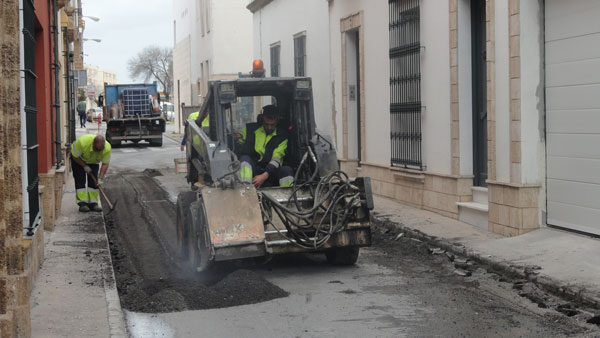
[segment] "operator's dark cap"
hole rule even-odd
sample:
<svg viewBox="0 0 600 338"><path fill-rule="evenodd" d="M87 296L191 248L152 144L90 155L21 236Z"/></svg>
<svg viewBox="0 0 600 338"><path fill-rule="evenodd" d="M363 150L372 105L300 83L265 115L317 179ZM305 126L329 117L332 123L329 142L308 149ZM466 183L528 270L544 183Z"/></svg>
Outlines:
<svg viewBox="0 0 600 338"><path fill-rule="evenodd" d="M273 105L267 105L263 107L262 111L263 117L270 118L274 118L279 117L279 111L277 107Z"/></svg>

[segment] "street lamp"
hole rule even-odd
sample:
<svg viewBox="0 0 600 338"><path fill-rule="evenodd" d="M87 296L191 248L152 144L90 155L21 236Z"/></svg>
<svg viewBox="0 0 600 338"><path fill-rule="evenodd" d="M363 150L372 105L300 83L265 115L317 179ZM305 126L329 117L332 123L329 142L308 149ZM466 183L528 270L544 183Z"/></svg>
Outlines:
<svg viewBox="0 0 600 338"><path fill-rule="evenodd" d="M97 22L101 19L100 18L92 16L87 16L85 15L81 17L86 18L88 18L96 22Z"/></svg>
<svg viewBox="0 0 600 338"><path fill-rule="evenodd" d="M83 38L83 41L94 41L100 43L102 40L98 38Z"/></svg>

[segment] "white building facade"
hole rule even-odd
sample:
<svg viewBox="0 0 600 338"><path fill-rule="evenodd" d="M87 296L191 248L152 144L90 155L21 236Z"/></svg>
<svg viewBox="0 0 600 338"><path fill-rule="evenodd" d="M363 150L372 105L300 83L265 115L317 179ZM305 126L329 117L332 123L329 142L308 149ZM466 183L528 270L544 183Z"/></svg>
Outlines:
<svg viewBox="0 0 600 338"><path fill-rule="evenodd" d="M267 77L278 77L308 76L312 78L315 118L317 127L321 132L333 136L333 129L334 121L331 114L332 104L332 89L330 79L329 52L329 39L326 33L329 29L328 14L328 2L319 0L301 1L273 0L271 1L258 0L249 2L248 8L253 14L253 51L254 58L263 60Z"/></svg>
<svg viewBox="0 0 600 338"><path fill-rule="evenodd" d="M230 0L226 1L212 0L174 0L173 5L173 11L175 16L174 29L173 69L174 73L174 102L176 107L199 105L206 92L208 82L212 80L235 78L241 73L249 73L252 65L252 15L245 8L247 0ZM181 125L179 110L177 107L175 124Z"/></svg>
<svg viewBox="0 0 600 338"><path fill-rule="evenodd" d="M600 96L595 94L600 88L600 25L596 19L600 13L600 4L595 1L455 0L440 1L400 0L349 0L311 1L254 0L247 7L254 15L254 57L264 59L268 75L274 71L280 76L297 76L297 37L305 36L305 75L313 78L317 126L334 136L341 167L351 175L371 176L374 193L472 224L505 236L516 236L547 225L600 235L600 163Z"/></svg>

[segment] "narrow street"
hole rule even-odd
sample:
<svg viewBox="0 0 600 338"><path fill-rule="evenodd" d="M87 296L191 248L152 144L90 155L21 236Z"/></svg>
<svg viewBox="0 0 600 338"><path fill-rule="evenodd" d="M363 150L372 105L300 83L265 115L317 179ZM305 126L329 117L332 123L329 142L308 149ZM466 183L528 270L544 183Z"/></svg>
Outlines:
<svg viewBox="0 0 600 338"><path fill-rule="evenodd" d="M401 236L390 225L378 224L374 230L373 246L362 250L357 265L350 267L329 266L321 254L278 257L268 262L246 262L219 266L204 275L190 273L183 264L176 248L175 231L175 200L178 192L188 189L183 175L175 175L172 159L181 155L176 141L165 138L165 144L160 148L129 144L113 150L112 170L105 183L108 195L117 202L116 210L105 218L121 303L126 315L128 330L133 337L191 337L224 336L249 337L446 337L471 336L500 337L550 337L593 336L594 326L587 324L577 315L570 317L556 310L556 306L569 307L568 303L556 299L519 281L486 272L486 267L468 266L473 275L466 277L455 274L455 266L446 255L434 255L425 243ZM546 299L544 305L535 299ZM538 298L527 296L535 293Z"/></svg>

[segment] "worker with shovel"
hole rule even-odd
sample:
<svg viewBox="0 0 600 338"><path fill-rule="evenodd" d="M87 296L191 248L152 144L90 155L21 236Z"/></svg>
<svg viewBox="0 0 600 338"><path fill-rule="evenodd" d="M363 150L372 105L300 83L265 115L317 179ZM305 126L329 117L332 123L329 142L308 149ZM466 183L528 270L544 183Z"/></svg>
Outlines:
<svg viewBox="0 0 600 338"><path fill-rule="evenodd" d="M111 146L102 135L87 134L78 138L71 148L71 160L76 190L76 201L79 206L79 212L85 212L94 211L99 212L103 209L98 205L99 199L99 189L101 189L102 181L108 169L111 155ZM99 166L100 161L102 165L100 169ZM87 190L86 187L86 179L87 181Z"/></svg>

